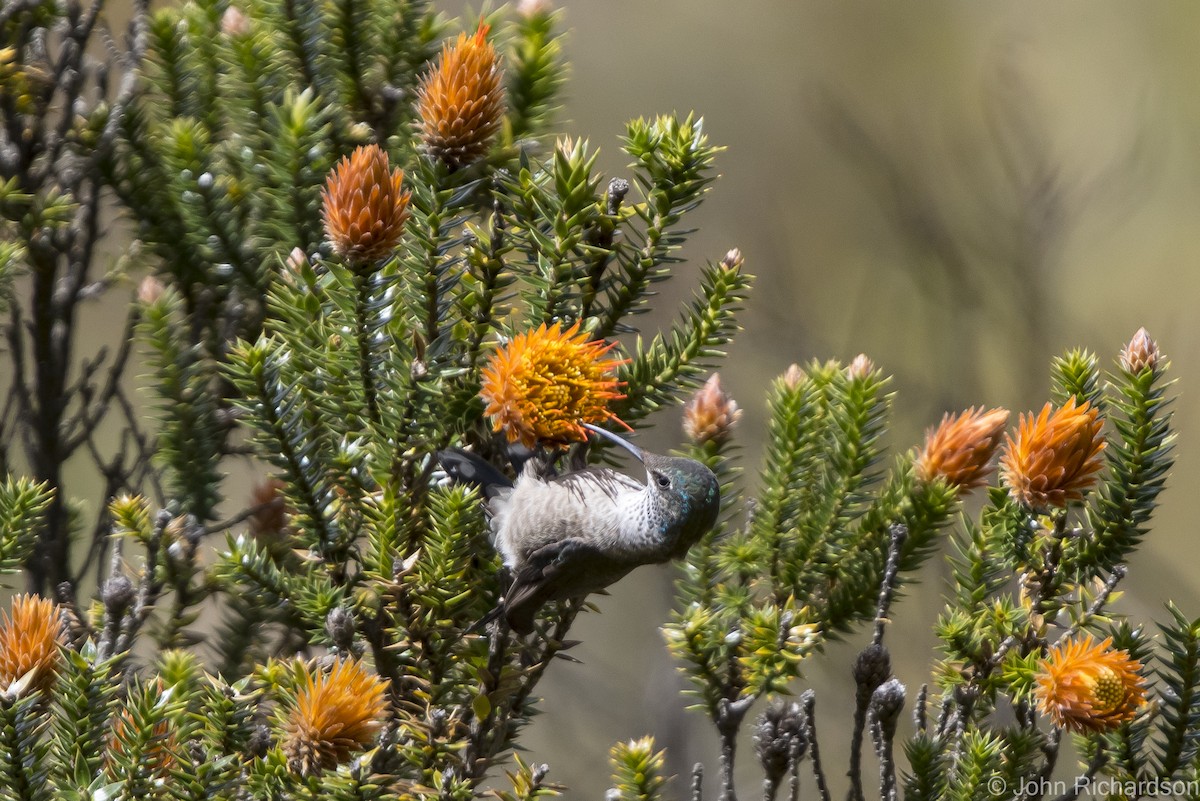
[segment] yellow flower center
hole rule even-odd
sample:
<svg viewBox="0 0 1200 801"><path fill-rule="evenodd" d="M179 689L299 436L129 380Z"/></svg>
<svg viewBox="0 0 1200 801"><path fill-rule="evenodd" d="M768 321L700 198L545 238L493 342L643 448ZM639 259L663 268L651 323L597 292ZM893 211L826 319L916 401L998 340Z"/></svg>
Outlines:
<svg viewBox="0 0 1200 801"><path fill-rule="evenodd" d="M1091 704L1094 711L1103 714L1114 710L1121 705L1125 697L1125 686L1118 674L1110 668L1102 667L1091 681Z"/></svg>

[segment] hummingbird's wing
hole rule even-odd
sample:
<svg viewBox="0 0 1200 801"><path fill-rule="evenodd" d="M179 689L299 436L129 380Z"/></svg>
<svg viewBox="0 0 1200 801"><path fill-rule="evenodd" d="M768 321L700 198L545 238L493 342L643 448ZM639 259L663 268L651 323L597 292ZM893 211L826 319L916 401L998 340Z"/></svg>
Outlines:
<svg viewBox="0 0 1200 801"><path fill-rule="evenodd" d="M480 487L488 498L496 495L500 490L511 488L514 482L493 465L475 454L458 448L452 448L437 452L437 459L441 466L454 481Z"/></svg>
<svg viewBox="0 0 1200 801"><path fill-rule="evenodd" d="M545 481L557 490L564 490L585 502L602 499L614 499L623 492L634 491L641 491L645 485L633 478L610 468L600 467L590 467L585 469L571 472L549 478Z"/></svg>
<svg viewBox="0 0 1200 801"><path fill-rule="evenodd" d="M614 582L630 571L633 566L615 563L609 555L584 539L573 537L546 545L534 552L518 570L509 591L505 596L503 606L505 616L513 631L523 635L532 631L534 617L543 605L551 600L582 596Z"/></svg>

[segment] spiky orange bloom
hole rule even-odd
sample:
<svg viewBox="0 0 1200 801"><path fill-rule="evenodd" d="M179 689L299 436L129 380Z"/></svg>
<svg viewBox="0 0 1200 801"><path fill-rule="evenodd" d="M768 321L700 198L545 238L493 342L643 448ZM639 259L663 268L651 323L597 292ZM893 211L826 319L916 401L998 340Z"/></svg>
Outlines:
<svg viewBox="0 0 1200 801"><path fill-rule="evenodd" d="M424 78L419 89L418 108L421 135L428 153L453 169L476 161L487 152L491 140L500 129L505 111L505 93L502 81L502 72L494 47L486 38L490 26L481 25L474 35L460 34L456 42L445 44L439 60Z"/></svg>
<svg viewBox="0 0 1200 801"><path fill-rule="evenodd" d="M535 330L519 334L495 353L482 373L483 381L481 396L487 405L484 413L493 419L494 431L504 431L508 441L534 447L538 442L560 444L572 441L585 441L588 433L582 423L596 424L619 419L606 407L609 401L625 397L617 389L622 385L615 377L615 370L627 360L603 358L616 344L589 340L576 323L564 332L558 323L552 329L544 324Z"/></svg>
<svg viewBox="0 0 1200 801"><path fill-rule="evenodd" d="M991 460L1000 443L1010 412L1002 408L987 410L973 407L956 416L945 414L939 426L927 430L925 443L916 460L916 472L925 482L940 478L961 491L966 491L984 484L991 469Z"/></svg>
<svg viewBox="0 0 1200 801"><path fill-rule="evenodd" d="M1140 674L1141 664L1130 657L1126 651L1113 649L1111 637L1096 645L1090 634L1055 646L1046 659L1041 661L1034 694L1040 708L1058 727L1081 733L1109 730L1130 719L1145 702L1144 678Z"/></svg>
<svg viewBox="0 0 1200 801"><path fill-rule="evenodd" d="M1030 508L1039 509L1051 506L1065 507L1069 501L1081 499L1083 491L1095 481L1095 474L1102 468L1101 451L1107 446L1102 435L1103 420L1099 417L1098 410L1085 403L1078 407L1073 396L1064 406L1057 410L1047 403L1039 415L1021 415L1017 437L1008 436L1001 462L1002 477L1014 498Z"/></svg>
<svg viewBox="0 0 1200 801"><path fill-rule="evenodd" d="M0 610L0 687L6 687L30 673L34 673L28 687L46 694L53 686L60 661L61 627L60 608L52 602L34 595L20 595L12 598L11 617Z"/></svg>
<svg viewBox="0 0 1200 801"><path fill-rule="evenodd" d="M398 168L392 170L386 153L376 144L359 147L349 156L342 159L330 174L322 193L322 215L326 234L337 254L353 263L371 263L387 256L400 240L409 212L411 192L403 190L404 172Z"/></svg>
<svg viewBox="0 0 1200 801"><path fill-rule="evenodd" d="M683 415L683 428L686 435L695 443L720 442L725 440L742 416L742 411L736 402L721 388L719 374L714 372L703 387L694 394L685 407Z"/></svg>
<svg viewBox="0 0 1200 801"><path fill-rule="evenodd" d="M382 727L386 706L385 692L386 681L366 671L359 661L338 659L329 673L319 673L316 677L306 672L304 685L300 689L286 722L283 747L293 771L302 775L312 775L322 769L331 769L348 759L352 752L368 748Z"/></svg>

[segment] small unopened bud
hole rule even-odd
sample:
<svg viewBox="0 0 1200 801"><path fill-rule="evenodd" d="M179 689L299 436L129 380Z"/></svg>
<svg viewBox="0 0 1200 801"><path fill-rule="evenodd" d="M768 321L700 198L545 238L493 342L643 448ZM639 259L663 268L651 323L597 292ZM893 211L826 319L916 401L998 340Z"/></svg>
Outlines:
<svg viewBox="0 0 1200 801"><path fill-rule="evenodd" d="M785 775L793 760L802 756L807 744L804 735L804 724L802 710L798 703L775 699L756 722L753 738L756 753L767 777L773 783L777 783Z"/></svg>
<svg viewBox="0 0 1200 801"><path fill-rule="evenodd" d="M326 618L325 625L325 631L335 646L344 651L351 650L355 633L355 623L353 615L348 609L339 606L331 609Z"/></svg>
<svg viewBox="0 0 1200 801"><path fill-rule="evenodd" d="M119 614L125 610L134 599L135 591L132 581L124 575L117 575L106 580L102 586L100 595L103 605L111 612Z"/></svg>
<svg viewBox="0 0 1200 801"><path fill-rule="evenodd" d="M797 364L793 363L787 369L781 377L788 389L795 389L807 376L806 372Z"/></svg>
<svg viewBox="0 0 1200 801"><path fill-rule="evenodd" d="M138 287L137 294L137 298L138 302L144 305L151 305L159 301L165 292L166 288L164 284L157 276L152 275L148 275L143 278Z"/></svg>
<svg viewBox="0 0 1200 801"><path fill-rule="evenodd" d="M246 35L250 29L250 25L249 20L245 13L235 6L230 5L223 14L220 23L220 29L221 33L229 37L238 37Z"/></svg>
<svg viewBox="0 0 1200 801"><path fill-rule="evenodd" d="M285 261L285 265L290 272L298 272L308 265L309 261L308 256L302 248L298 247L294 247L288 256Z"/></svg>
<svg viewBox="0 0 1200 801"><path fill-rule="evenodd" d="M858 354L851 362L847 369L847 376L852 380L859 380L865 378L875 371L875 366L871 359L864 354Z"/></svg>
<svg viewBox="0 0 1200 801"><path fill-rule="evenodd" d="M1143 327L1138 330L1133 337L1123 349L1120 355L1120 361L1122 368L1128 372L1136 374L1147 368L1153 369L1157 367L1161 357L1157 344Z"/></svg>
<svg viewBox="0 0 1200 801"><path fill-rule="evenodd" d="M720 444L727 440L732 429L741 418L742 412L737 403L721 388L719 374L715 372L700 390L695 393L684 409L683 428L686 435L695 443L702 444L709 442Z"/></svg>
<svg viewBox="0 0 1200 801"><path fill-rule="evenodd" d="M726 253L721 262L722 267L728 270L740 270L744 263L744 258L741 249L733 248Z"/></svg>
<svg viewBox="0 0 1200 801"><path fill-rule="evenodd" d="M516 9L518 14L523 17L528 18L549 15L553 10L553 4L548 0L520 0L517 5Z"/></svg>

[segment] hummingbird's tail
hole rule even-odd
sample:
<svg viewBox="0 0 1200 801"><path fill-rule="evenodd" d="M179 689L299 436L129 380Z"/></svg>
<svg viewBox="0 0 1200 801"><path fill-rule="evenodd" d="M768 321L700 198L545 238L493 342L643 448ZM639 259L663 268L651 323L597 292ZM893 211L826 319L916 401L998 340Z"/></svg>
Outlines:
<svg viewBox="0 0 1200 801"><path fill-rule="evenodd" d="M505 490L513 488L513 481L503 474L499 469L476 454L457 448L453 448L437 452L437 460L453 481L480 487L486 497L493 497Z"/></svg>

